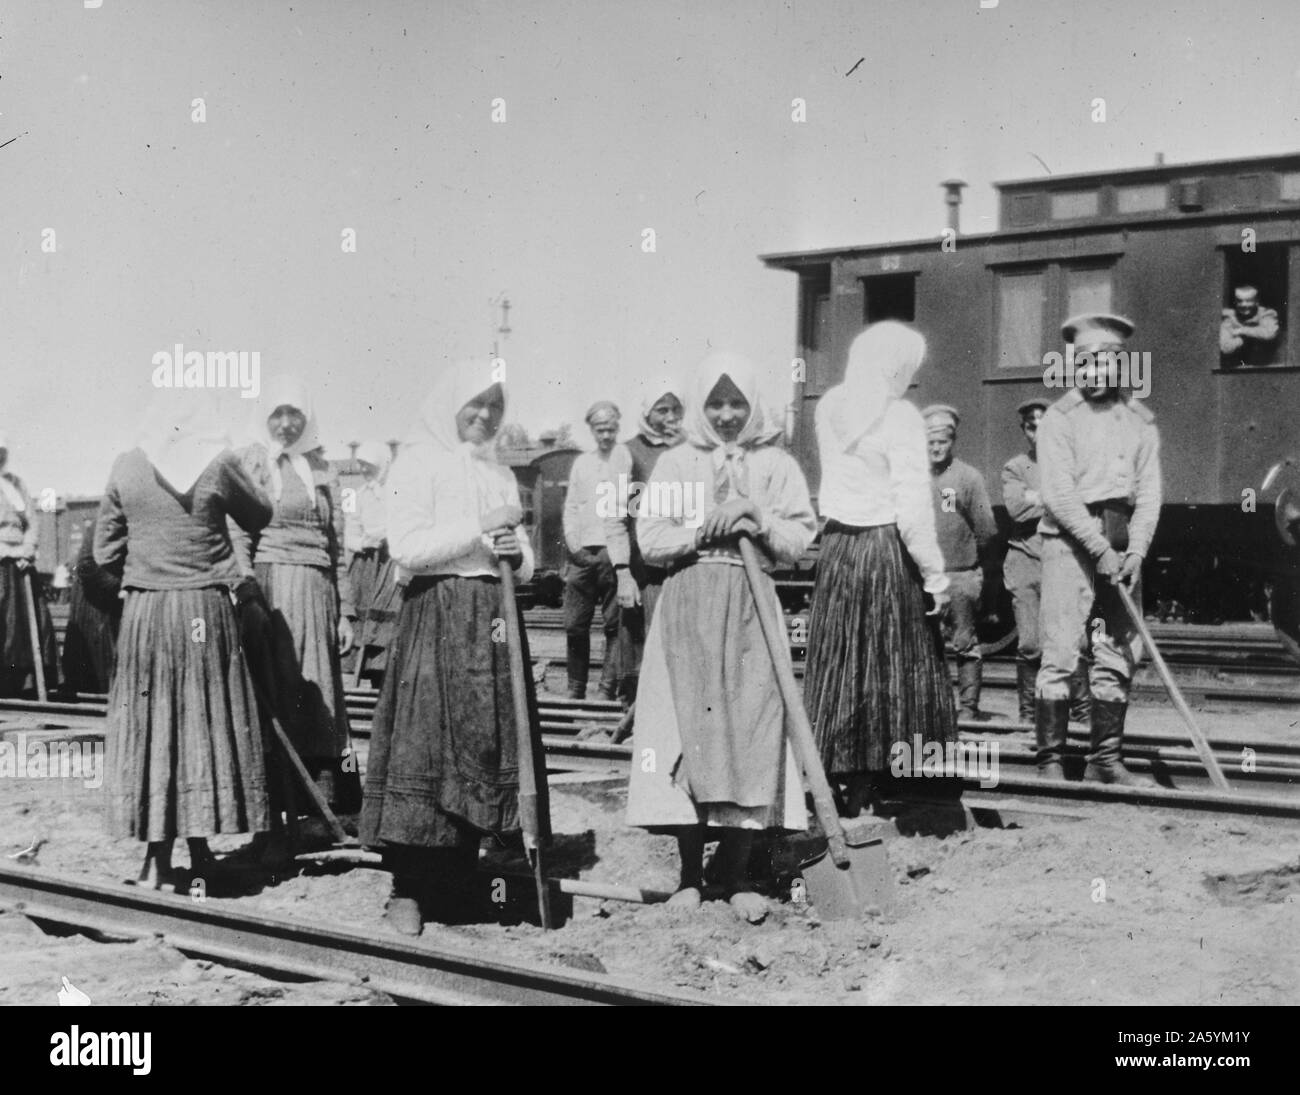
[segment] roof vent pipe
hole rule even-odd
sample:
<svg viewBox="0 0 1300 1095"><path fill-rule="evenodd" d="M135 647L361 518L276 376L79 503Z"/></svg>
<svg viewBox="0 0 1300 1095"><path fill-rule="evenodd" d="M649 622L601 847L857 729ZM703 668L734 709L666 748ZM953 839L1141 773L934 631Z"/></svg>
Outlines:
<svg viewBox="0 0 1300 1095"><path fill-rule="evenodd" d="M945 199L947 206L947 226L954 234L959 232L959 210L962 200L961 192L968 184L958 179L951 179L939 184L945 189Z"/></svg>

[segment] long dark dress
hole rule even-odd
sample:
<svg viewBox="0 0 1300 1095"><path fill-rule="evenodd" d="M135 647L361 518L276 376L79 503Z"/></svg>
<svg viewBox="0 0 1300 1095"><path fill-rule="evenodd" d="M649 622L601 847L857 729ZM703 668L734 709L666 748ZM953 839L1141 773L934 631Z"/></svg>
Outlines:
<svg viewBox="0 0 1300 1095"><path fill-rule="evenodd" d="M87 521L84 527L83 538L71 584L69 616L62 655L65 686L74 693L107 693L112 679L117 637L121 620L120 579L97 565L93 559L95 521Z"/></svg>

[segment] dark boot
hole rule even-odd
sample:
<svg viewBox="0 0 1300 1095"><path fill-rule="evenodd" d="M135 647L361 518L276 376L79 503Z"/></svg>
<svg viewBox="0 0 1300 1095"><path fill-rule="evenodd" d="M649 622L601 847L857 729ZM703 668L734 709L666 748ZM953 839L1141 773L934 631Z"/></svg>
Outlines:
<svg viewBox="0 0 1300 1095"><path fill-rule="evenodd" d="M1035 691L1038 666L1031 662L1018 661L1017 666L1017 683L1019 714L1019 721L1026 723L1033 723L1035 719Z"/></svg>
<svg viewBox="0 0 1300 1095"><path fill-rule="evenodd" d="M1070 695L1070 722L1090 725L1092 698L1090 688L1088 668L1086 663L1080 662L1069 679Z"/></svg>
<svg viewBox="0 0 1300 1095"><path fill-rule="evenodd" d="M982 682L982 661L978 659L967 659L958 662L958 687L961 715L977 721L987 721L991 716L980 711L979 704Z"/></svg>
<svg viewBox="0 0 1300 1095"><path fill-rule="evenodd" d="M1038 774L1043 779L1063 780L1065 777L1062 760L1067 737L1068 717L1068 700L1056 700L1038 696L1035 702L1035 721Z"/></svg>
<svg viewBox="0 0 1300 1095"><path fill-rule="evenodd" d="M567 640L568 697L574 699L585 699L590 662L590 633L586 632L581 634L569 634Z"/></svg>
<svg viewBox="0 0 1300 1095"><path fill-rule="evenodd" d="M1100 700L1093 697L1091 707L1091 747L1084 775L1085 780L1138 788L1152 788L1156 785L1151 779L1129 772L1121 762L1122 737L1127 708L1127 703Z"/></svg>

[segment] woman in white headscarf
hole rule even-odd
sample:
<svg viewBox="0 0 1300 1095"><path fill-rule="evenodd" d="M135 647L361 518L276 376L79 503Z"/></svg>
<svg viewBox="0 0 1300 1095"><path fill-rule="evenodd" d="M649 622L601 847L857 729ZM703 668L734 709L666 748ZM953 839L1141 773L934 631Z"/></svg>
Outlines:
<svg viewBox="0 0 1300 1095"><path fill-rule="evenodd" d="M360 776L351 750L340 658L352 647L354 612L343 552L344 515L338 478L323 454L313 404L306 384L296 377L279 377L265 388L249 429L255 439L238 453L250 478L273 500L274 517L261 533L253 537L231 528L236 550L245 574L254 578L270 614L272 671L259 667L259 678L268 688L289 737L335 813L355 814L360 805Z"/></svg>
<svg viewBox="0 0 1300 1095"><path fill-rule="evenodd" d="M785 711L737 543L747 533L770 563L790 565L805 553L817 527L804 478L794 459L777 445L781 432L762 406L752 364L738 355L718 351L698 366L686 408L687 442L666 452L656 463L637 524L638 544L647 562L668 570L645 646L635 726L627 822L678 837L682 876L672 904L694 908L704 895L702 857L706 840L719 839L718 862L723 894L740 917L757 923L766 914L766 902L752 890L747 868L754 833L766 829L803 830L807 821L800 776L784 732ZM763 594L780 613L775 586L769 581Z"/></svg>
<svg viewBox="0 0 1300 1095"><path fill-rule="evenodd" d="M376 683L382 681L400 600L396 579L396 568L389 553L386 526L386 481L392 458L391 446L379 441L367 441L358 446L354 456L364 480L349 499L345 496L345 549L349 557L348 574L353 601L360 622L356 632L356 662L351 671L359 679L364 676Z"/></svg>
<svg viewBox="0 0 1300 1095"><path fill-rule="evenodd" d="M620 695L628 704L635 701L645 636L653 617L653 610L666 575L665 569L646 564L637 545L635 523L647 483L660 456L683 441L682 423L684 408L682 387L674 378L659 377L644 384L638 434L626 443L632 464L628 496L622 499L627 512L617 512L605 518L606 546L616 575L620 613L619 649Z"/></svg>
<svg viewBox="0 0 1300 1095"><path fill-rule="evenodd" d="M36 511L21 479L7 470L8 440L0 433L0 696L19 696L28 678L34 679L35 663L27 614L27 601L36 580L29 585L28 572L34 574L37 540ZM52 690L58 682L54 633L47 602L38 596L35 603L47 684Z"/></svg>
<svg viewBox="0 0 1300 1095"><path fill-rule="evenodd" d="M505 409L505 391L487 360L451 366L439 379L421 409L419 422L389 472L387 526L390 550L405 584L390 661L373 720L360 836L363 844L381 849L394 881L386 919L396 931L417 935L424 919L443 919L476 864L481 836L519 830L516 724L508 646L502 639L503 604L497 562L509 559L522 583L532 577L533 551L521 526L522 512L516 479L496 458L495 441ZM525 674L530 707L535 711L530 674Z"/></svg>
<svg viewBox="0 0 1300 1095"><path fill-rule="evenodd" d="M956 722L936 614L946 598L947 580L936 535L925 428L919 411L904 397L926 353L924 337L903 323L885 320L860 332L850 348L844 382L823 395L815 415L822 479L817 503L825 520L809 619L809 641L804 687L805 702L827 773L848 783L844 804L852 817L868 802L873 779L890 768L892 744L955 740Z"/></svg>
<svg viewBox="0 0 1300 1095"><path fill-rule="evenodd" d="M205 837L217 833L266 832L270 824L260 719L231 597L242 576L228 533L228 521L253 534L271 519L270 501L249 479L225 438L207 391L160 389L154 395L136 446L114 462L95 526L94 561L125 590L115 671L108 699L106 787L110 833L148 842L140 880L155 887L177 880L170 864L173 840L187 837L193 874L205 875L212 863Z"/></svg>

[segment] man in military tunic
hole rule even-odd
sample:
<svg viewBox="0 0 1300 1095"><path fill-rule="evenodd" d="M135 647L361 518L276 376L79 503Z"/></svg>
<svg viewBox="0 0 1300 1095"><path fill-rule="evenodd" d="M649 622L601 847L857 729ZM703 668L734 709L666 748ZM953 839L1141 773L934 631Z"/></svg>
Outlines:
<svg viewBox="0 0 1300 1095"><path fill-rule="evenodd" d="M1085 779L1129 786L1152 786L1151 781L1128 771L1121 762L1122 737L1138 645L1135 630L1115 587L1125 583L1140 606L1140 571L1155 532L1162 500L1158 432L1151 412L1120 385L1126 372L1115 359L1134 329L1131 321L1115 315L1089 314L1068 319L1061 330L1066 341L1073 344L1080 368L1077 387L1052 405L1042 418L1037 437L1044 512L1038 528L1042 535L1041 665L1036 684L1036 725L1039 775L1062 780L1070 694L1069 678L1091 641L1091 738Z"/></svg>

